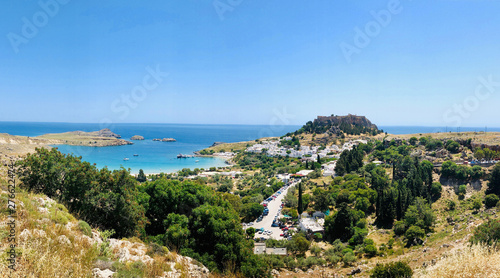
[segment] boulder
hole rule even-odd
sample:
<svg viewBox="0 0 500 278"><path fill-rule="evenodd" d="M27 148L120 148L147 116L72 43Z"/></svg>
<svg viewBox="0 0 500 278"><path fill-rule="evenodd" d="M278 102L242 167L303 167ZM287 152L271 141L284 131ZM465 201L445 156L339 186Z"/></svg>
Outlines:
<svg viewBox="0 0 500 278"><path fill-rule="evenodd" d="M65 235L61 235L57 237L57 241L62 245L64 245L71 246L71 242Z"/></svg>
<svg viewBox="0 0 500 278"><path fill-rule="evenodd" d="M102 270L99 269L99 268L95 268L92 270L93 276L95 278L111 278L113 276L114 272L108 269Z"/></svg>

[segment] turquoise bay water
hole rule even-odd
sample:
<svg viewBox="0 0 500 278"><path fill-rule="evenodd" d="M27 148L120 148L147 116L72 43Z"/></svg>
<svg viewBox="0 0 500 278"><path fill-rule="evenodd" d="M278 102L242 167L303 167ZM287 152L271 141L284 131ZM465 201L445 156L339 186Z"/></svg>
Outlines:
<svg viewBox="0 0 500 278"><path fill-rule="evenodd" d="M300 126L239 125L206 125L184 124L115 124L108 127L114 132L121 135L123 139L127 140L134 135L142 135L146 139L142 141L133 141L134 145L103 147L87 147L62 145L56 146L60 151L67 154L72 153L91 163L95 163L98 168L106 166L110 169L117 169L121 167L130 168L132 173L137 173L141 168L147 173L172 172L187 168L202 168L217 167L226 165L223 159L215 158L194 158L176 159L177 154L191 154L195 151L211 146L215 142L234 142L254 140L262 137L279 136L297 130ZM58 133L78 130L85 131L95 131L104 128L98 124L72 123L46 123L24 122L0 122L0 133L8 133L13 135L36 136L48 133ZM397 134L422 133L456 131L456 128L411 126L378 126L388 133ZM152 138L164 138L166 137L176 138L177 142L153 142ZM485 127L462 127L459 131L484 131ZM500 128L488 128L488 131L500 131ZM129 158L128 162L123 160Z"/></svg>
<svg viewBox="0 0 500 278"><path fill-rule="evenodd" d="M254 140L262 137L279 136L297 130L300 126L237 125L206 125L184 124L115 124L109 127L112 131L120 135L127 140L134 135L142 135L146 139L141 141L132 141L134 145L102 147L88 147L61 145L55 146L63 153L72 153L91 163L95 163L98 168L106 166L110 169L117 169L121 167L130 168L132 173L138 173L139 169L143 169L147 173L172 172L187 168L204 168L217 167L226 165L224 160L219 158L200 157L177 159L176 157L179 153L186 154L191 154L195 151L211 146L215 142L234 142ZM97 124L53 123L0 122L0 133L7 133L15 135L36 136L48 133L58 133L77 130L88 131L100 130L104 127ZM167 138L174 138L178 142L160 142L152 141L153 138ZM129 158L128 162L123 160Z"/></svg>

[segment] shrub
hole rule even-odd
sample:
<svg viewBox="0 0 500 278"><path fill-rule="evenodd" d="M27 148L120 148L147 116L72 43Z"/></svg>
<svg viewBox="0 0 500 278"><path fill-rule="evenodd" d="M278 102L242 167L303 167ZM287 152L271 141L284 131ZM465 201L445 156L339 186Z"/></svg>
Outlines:
<svg viewBox="0 0 500 278"><path fill-rule="evenodd" d="M311 267L316 265L320 266L326 263L327 262L323 259L312 256L308 257L304 260L304 262L303 262L306 268L311 268Z"/></svg>
<svg viewBox="0 0 500 278"><path fill-rule="evenodd" d="M486 208L491 208L496 206L499 201L499 197L496 195L494 194L490 194L485 197L485 204Z"/></svg>
<svg viewBox="0 0 500 278"><path fill-rule="evenodd" d="M371 245L367 245L364 249L365 254L369 257L373 257L377 255L377 249L374 245L370 244Z"/></svg>
<svg viewBox="0 0 500 278"><path fill-rule="evenodd" d="M392 249L393 246L395 241L394 238L390 238L387 245L389 249Z"/></svg>
<svg viewBox="0 0 500 278"><path fill-rule="evenodd" d="M403 278L412 277L413 273L412 269L411 268L407 263L398 261L400 262L393 262L386 264L378 264L376 265L370 278Z"/></svg>
<svg viewBox="0 0 500 278"><path fill-rule="evenodd" d="M335 255L328 255L330 256L326 256L326 260L330 263L334 265L341 261L343 259L339 256Z"/></svg>
<svg viewBox="0 0 500 278"><path fill-rule="evenodd" d="M92 237L92 232L91 228L87 222L81 220L78 222L78 226L81 232L85 235L89 237Z"/></svg>
<svg viewBox="0 0 500 278"><path fill-rule="evenodd" d="M342 259L345 264L348 265L349 265L355 262L356 261L356 257L352 251L350 252L346 252L348 253L344 254L343 259Z"/></svg>
<svg viewBox="0 0 500 278"><path fill-rule="evenodd" d="M451 211L451 210L455 210L456 206L456 202L452 200L447 200L447 209Z"/></svg>
<svg viewBox="0 0 500 278"><path fill-rule="evenodd" d="M480 209L481 209L482 205L482 203L480 199L479 198L475 198L473 201L472 205L472 209L476 210L476 211Z"/></svg>
<svg viewBox="0 0 500 278"><path fill-rule="evenodd" d="M470 240L473 243L484 243L488 245L491 245L497 242L500 238L500 220L491 220L491 219L486 222L480 225L474 230L474 234Z"/></svg>
<svg viewBox="0 0 500 278"><path fill-rule="evenodd" d="M310 249L311 253L316 256L317 256L322 252L322 248L320 247L316 244L315 244L311 246Z"/></svg>
<svg viewBox="0 0 500 278"><path fill-rule="evenodd" d="M431 196L432 200L436 200L440 198L441 197L442 187L441 183L437 182L433 182L431 186Z"/></svg>
<svg viewBox="0 0 500 278"><path fill-rule="evenodd" d="M465 196L466 192L466 185L460 185L458 191L459 199L463 200Z"/></svg>
<svg viewBox="0 0 500 278"><path fill-rule="evenodd" d="M270 271L269 267L262 258L257 255L252 255L247 258L248 259L244 261L241 266L241 270L242 274L246 277L269 277L270 275Z"/></svg>
<svg viewBox="0 0 500 278"><path fill-rule="evenodd" d="M394 225L394 231L395 235L399 235L397 236L403 235L406 231L406 227L404 222L402 221L396 221Z"/></svg>
<svg viewBox="0 0 500 278"><path fill-rule="evenodd" d="M283 261L287 268L292 269L297 267L297 264L294 257L290 256L288 256L283 258Z"/></svg>
<svg viewBox="0 0 500 278"><path fill-rule="evenodd" d="M113 269L116 273L112 276L114 277L127 278L139 277L143 277L145 272L146 266L142 261L137 261L135 262L126 264L117 262L113 264Z"/></svg>
<svg viewBox="0 0 500 278"><path fill-rule="evenodd" d="M419 244L425 236L425 231L419 227L417 226L412 226L406 231L405 236L408 241L408 245L411 245L416 242L417 243Z"/></svg>
<svg viewBox="0 0 500 278"><path fill-rule="evenodd" d="M458 142L452 140L448 140L445 144L446 149L450 152L453 153L458 153L460 148L460 146Z"/></svg>

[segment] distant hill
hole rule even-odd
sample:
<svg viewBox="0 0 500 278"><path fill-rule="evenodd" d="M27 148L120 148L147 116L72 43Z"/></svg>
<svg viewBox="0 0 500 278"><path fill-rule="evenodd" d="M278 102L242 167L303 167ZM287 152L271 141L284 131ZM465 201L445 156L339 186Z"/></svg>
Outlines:
<svg viewBox="0 0 500 278"><path fill-rule="evenodd" d="M349 114L345 116L319 116L313 121L308 122L298 130L297 129L296 134L307 133L318 133L316 134L328 133L340 136L344 134L351 135L369 134L374 135L384 132L378 129L379 128L364 116L360 116Z"/></svg>

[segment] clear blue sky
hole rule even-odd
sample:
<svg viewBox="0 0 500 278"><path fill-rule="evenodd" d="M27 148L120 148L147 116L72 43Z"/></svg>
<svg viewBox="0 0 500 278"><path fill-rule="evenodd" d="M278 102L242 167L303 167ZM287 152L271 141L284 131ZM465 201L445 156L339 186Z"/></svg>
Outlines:
<svg viewBox="0 0 500 278"><path fill-rule="evenodd" d="M39 1L4 0L0 12L0 121L131 122L261 124L301 124L320 115L353 113L366 116L378 125L481 126L500 126L499 110L500 100L500 15L500 1L440 1L373 1L330 0L298 1L283 0L265 1L244 0L112 1L43 0ZM380 13L391 15L377 23L371 11ZM490 80L489 89L479 80L480 76ZM150 70L164 72L151 79ZM346 55L346 46L356 51ZM38 3L48 3L45 8Z"/></svg>

